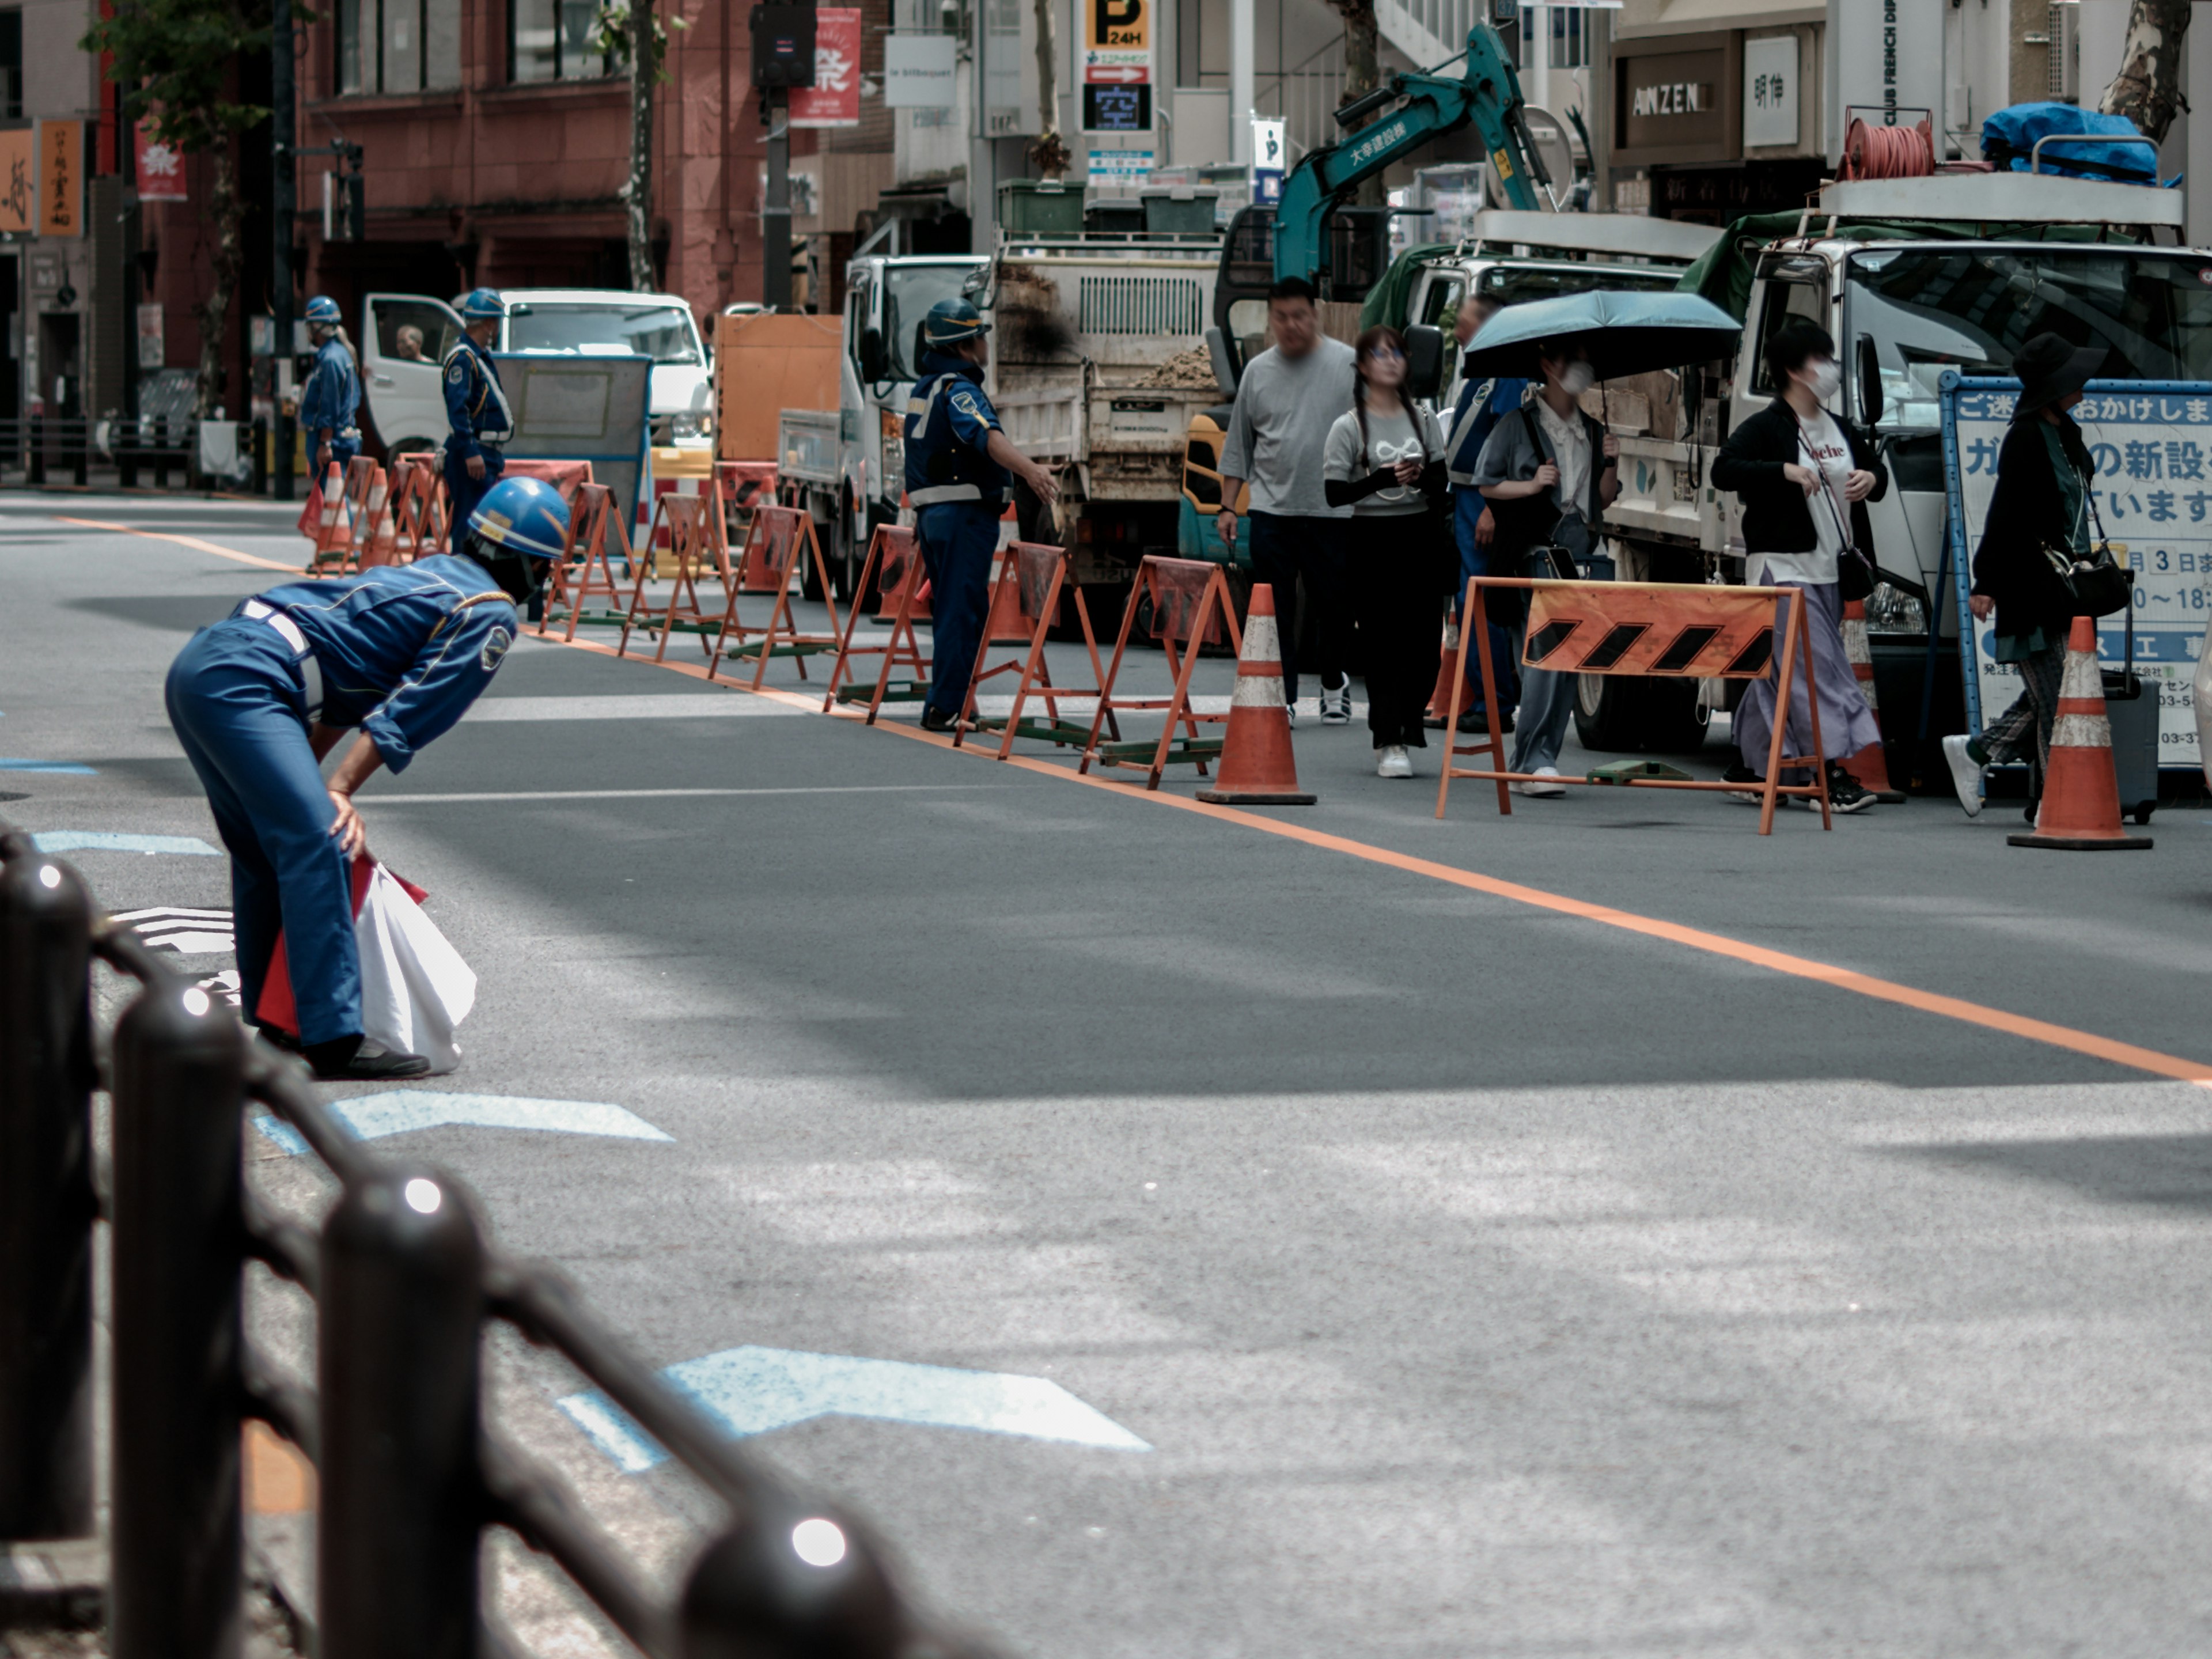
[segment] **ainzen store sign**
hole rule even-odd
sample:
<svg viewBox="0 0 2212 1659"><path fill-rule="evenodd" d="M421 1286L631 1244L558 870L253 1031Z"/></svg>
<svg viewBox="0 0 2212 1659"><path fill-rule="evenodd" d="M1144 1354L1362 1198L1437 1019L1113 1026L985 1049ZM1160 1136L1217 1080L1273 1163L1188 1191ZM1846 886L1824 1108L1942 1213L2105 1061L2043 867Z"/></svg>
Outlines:
<svg viewBox="0 0 2212 1659"><path fill-rule="evenodd" d="M1614 62L1616 145L1612 160L1616 167L1729 161L1741 155L1741 37L1717 33L1616 43Z"/></svg>

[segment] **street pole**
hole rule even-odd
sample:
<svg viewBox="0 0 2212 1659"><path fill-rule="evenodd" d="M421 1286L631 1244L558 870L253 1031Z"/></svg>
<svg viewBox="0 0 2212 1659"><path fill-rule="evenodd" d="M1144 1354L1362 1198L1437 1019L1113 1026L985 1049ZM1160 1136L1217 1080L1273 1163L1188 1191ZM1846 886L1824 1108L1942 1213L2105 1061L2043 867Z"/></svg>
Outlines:
<svg viewBox="0 0 2212 1659"><path fill-rule="evenodd" d="M285 368L291 360L293 306L292 235L296 204L295 48L291 0L272 0L272 325L273 479L275 500L289 502L294 496L293 418L284 409Z"/></svg>
<svg viewBox="0 0 2212 1659"><path fill-rule="evenodd" d="M768 169L767 196L763 212L763 305L772 311L787 311L791 304L791 215L789 192L789 146L788 90L780 87L763 88L763 117L768 128Z"/></svg>

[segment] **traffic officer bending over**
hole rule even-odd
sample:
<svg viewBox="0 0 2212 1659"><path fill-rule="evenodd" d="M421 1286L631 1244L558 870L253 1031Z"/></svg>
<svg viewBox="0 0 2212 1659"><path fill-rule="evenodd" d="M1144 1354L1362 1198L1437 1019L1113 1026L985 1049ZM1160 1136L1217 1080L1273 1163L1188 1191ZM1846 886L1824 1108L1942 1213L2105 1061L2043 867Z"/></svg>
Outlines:
<svg viewBox="0 0 2212 1659"><path fill-rule="evenodd" d="M353 353L343 337L339 307L328 296L317 296L308 302L305 317L317 349L314 366L299 398L297 421L313 447L314 473L319 479L334 463L343 470L361 449L361 435L356 421L362 394Z"/></svg>
<svg viewBox="0 0 2212 1659"><path fill-rule="evenodd" d="M243 1016L253 1022L281 926L303 1050L319 1077L368 1080L419 1075L428 1068L422 1056L390 1052L362 1036L360 969L351 907L350 860L366 842L351 795L380 764L399 772L423 746L451 728L490 682L517 630L516 606L538 591L562 549L569 516L556 491L539 480L520 478L497 485L471 515L465 556L434 555L403 567L379 566L347 578L284 584L243 603L229 618L198 632L173 664L166 685L168 717L204 787L232 863L234 928ZM360 732L325 785L318 764L349 726Z"/></svg>
<svg viewBox="0 0 2212 1659"><path fill-rule="evenodd" d="M464 335L447 354L442 367L442 386L450 429L444 452L443 473L452 506L452 552L460 554L475 507L498 480L504 465L500 447L511 438L514 422L489 350L497 337L506 307L495 290L480 287L468 293L461 306Z"/></svg>
<svg viewBox="0 0 2212 1659"><path fill-rule="evenodd" d="M931 689L921 724L930 732L951 730L964 705L988 605L991 569L1011 474L1018 475L1042 504L1051 506L1058 489L1050 472L1025 458L1006 438L982 386L982 370L988 359L988 327L972 304L947 299L933 305L921 325L921 374L909 399L904 436L906 495L917 510L917 538L932 586L933 637Z"/></svg>

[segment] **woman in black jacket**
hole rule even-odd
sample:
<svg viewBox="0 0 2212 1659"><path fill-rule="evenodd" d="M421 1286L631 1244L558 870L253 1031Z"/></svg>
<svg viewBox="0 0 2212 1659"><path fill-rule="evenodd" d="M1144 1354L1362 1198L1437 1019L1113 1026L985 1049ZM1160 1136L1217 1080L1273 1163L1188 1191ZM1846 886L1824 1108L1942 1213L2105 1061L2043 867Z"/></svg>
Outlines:
<svg viewBox="0 0 2212 1659"><path fill-rule="evenodd" d="M1981 811L1985 767L2024 759L2032 731L2038 780L2048 757L2075 599L2044 550L2057 546L2077 562L2091 558L2087 506L2096 467L2077 425L2066 412L2081 401L2086 383L2102 362L2102 349L2076 349L2048 332L2026 342L2013 363L2023 387L1998 458L1996 482L1972 568L1969 607L1978 623L1996 619L1990 656L2018 668L2024 691L1975 738L1961 733L1944 738L1942 744L1960 803L1971 817Z"/></svg>
<svg viewBox="0 0 2212 1659"><path fill-rule="evenodd" d="M1870 526L1863 502L1886 492L1887 471L1873 449L1830 416L1824 405L1841 385L1832 339L1810 319L1791 319L1777 330L1766 346L1767 362L1783 395L1734 430L1711 469L1713 483L1741 497L1747 585L1795 587L1802 595L1800 630L1813 663L1831 806L1847 814L1871 806L1875 799L1844 770L1839 761L1881 742L1880 727L1861 690L1842 638L1839 561L1871 554ZM1778 629L1771 673L1748 685L1733 718L1741 758L1723 776L1747 786L1761 781L1772 733L1783 639ZM1811 702L1803 672L1794 673L1785 742L1789 753L1807 753L1811 744ZM1757 801L1748 788L1735 798Z"/></svg>

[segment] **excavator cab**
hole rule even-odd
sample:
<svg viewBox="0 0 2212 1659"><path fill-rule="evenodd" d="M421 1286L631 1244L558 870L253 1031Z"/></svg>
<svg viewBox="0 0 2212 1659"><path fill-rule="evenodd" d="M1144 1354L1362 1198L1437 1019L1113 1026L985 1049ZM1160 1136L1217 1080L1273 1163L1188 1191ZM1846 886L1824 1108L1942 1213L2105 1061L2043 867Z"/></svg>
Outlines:
<svg viewBox="0 0 2212 1659"><path fill-rule="evenodd" d="M1232 397L1244 365L1266 346L1267 293L1276 278L1274 264L1275 207L1256 204L1237 212L1224 240L1214 288L1212 327L1207 337L1216 376L1224 397ZM1328 213L1322 240L1323 266L1315 277L1323 304L1358 304L1389 270L1391 209L1338 205Z"/></svg>

